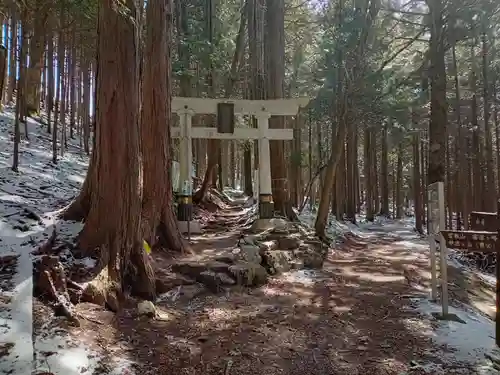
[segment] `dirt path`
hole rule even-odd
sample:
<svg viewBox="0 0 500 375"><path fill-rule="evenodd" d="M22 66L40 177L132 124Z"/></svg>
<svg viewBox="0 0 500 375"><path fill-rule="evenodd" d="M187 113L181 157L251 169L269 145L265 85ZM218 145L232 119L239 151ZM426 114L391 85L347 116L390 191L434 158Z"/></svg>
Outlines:
<svg viewBox="0 0 500 375"><path fill-rule="evenodd" d="M448 350L432 342L429 333L433 323L415 310L415 305L427 298L429 273L426 245L410 243L407 236L414 236L409 230L398 232L398 225L393 230L374 227L370 233L346 236L344 242L331 251L321 271L306 270L292 271L270 279L267 285L254 289L232 287L223 293L213 294L195 284L177 286L156 304L163 314L163 319L157 320L137 316L128 309L116 316L97 307L85 304L77 305L83 315L92 319L83 319L81 328L69 328L79 339L104 350L111 356L127 357L134 361L136 374L243 375L249 374L286 375L364 375L479 374L469 364L445 361L442 354ZM217 218L212 231L202 236L193 238L194 257L213 257L234 247L239 237L239 227L233 224L242 216L241 212L234 211ZM101 371L93 374L110 374L113 366L103 364Z"/></svg>
<svg viewBox="0 0 500 375"><path fill-rule="evenodd" d="M180 286L177 300L168 299L158 305L169 318L164 320L151 320L123 314L105 330L89 321L83 323L88 326L80 331L91 331L102 347L116 347L122 356L127 354L139 364L140 374L267 374L353 375L358 374L382 375L425 374L419 363L435 363L445 369L444 374L475 374L472 369L460 364L451 366L442 362L438 349L426 334L419 329L422 318L412 307L416 300L427 297L425 290L428 276L426 253L409 247L407 242L396 233L375 232L367 238L350 236L330 254L322 271L293 271L271 279L267 285L258 289L234 288L221 295L214 295L189 286ZM234 246L238 236L238 230L228 227L194 240L195 248L207 250L202 253L214 254Z"/></svg>

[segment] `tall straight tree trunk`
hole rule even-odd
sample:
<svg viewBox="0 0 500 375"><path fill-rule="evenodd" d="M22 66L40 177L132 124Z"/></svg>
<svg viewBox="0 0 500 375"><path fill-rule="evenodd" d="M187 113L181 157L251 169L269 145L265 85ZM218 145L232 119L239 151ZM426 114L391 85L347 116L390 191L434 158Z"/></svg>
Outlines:
<svg viewBox="0 0 500 375"><path fill-rule="evenodd" d="M40 109L41 95L41 75L44 64L44 59L45 39L48 15L47 6L44 4L39 3L35 10L36 14L34 20L33 34L30 43L30 49L29 53L30 59L29 66L26 77L27 82L26 103L28 113L38 113Z"/></svg>
<svg viewBox="0 0 500 375"><path fill-rule="evenodd" d="M77 110L76 112L77 102L76 104L77 97L76 93L78 84L76 79L77 75L76 71L77 69L77 59L76 36L76 32L74 29L72 33L71 46L70 66L69 85L70 93L69 97L70 113L70 138L73 140L74 136L76 117Z"/></svg>
<svg viewBox="0 0 500 375"><path fill-rule="evenodd" d="M356 153L357 144L356 133L353 127L351 127L348 132L346 141L347 145L347 179L346 183L347 191L347 198L346 202L347 208L347 219L353 223L356 223L356 207L354 185L355 173ZM372 130L368 128L369 138L372 142ZM372 209L370 215L374 215L373 210ZM374 166L370 165L370 169ZM373 174L370 175L374 178ZM370 173L373 171L371 169Z"/></svg>
<svg viewBox="0 0 500 375"><path fill-rule="evenodd" d="M66 131L65 117L66 109L66 79L65 81L66 73L66 53L65 38L62 30L59 34L58 57L58 74L59 72L58 81L59 88L58 97L58 114L59 122L61 126L60 131L60 152L62 156L64 154ZM62 19L65 20L65 11L66 10L62 9L63 15ZM56 133L56 128L54 128L54 133ZM56 123L57 121L57 115L56 117Z"/></svg>
<svg viewBox="0 0 500 375"><path fill-rule="evenodd" d="M146 239L152 246L158 242L156 237L158 232L166 247L175 251L184 251L184 245L181 235L178 229L172 206L172 190L170 174L170 168L166 167L171 165L171 137L170 133L171 119L171 67L170 63L171 57L172 7L171 0L148 0L146 12L146 25L143 78L142 88L143 92L141 133L143 164L143 177L142 238ZM154 278L149 277L146 285L142 286L145 294L154 295Z"/></svg>
<svg viewBox="0 0 500 375"><path fill-rule="evenodd" d="M352 101L351 97L359 84L359 80L365 73L364 65L365 49L368 45L370 33L379 11L379 3L375 1L371 1L367 0L364 4L365 13L361 12L356 16L362 24L359 33L359 42L352 56L350 63L353 67L352 74L354 80L345 85L341 93L337 93L337 114L338 128L335 142L333 143L327 168L325 174L325 178L324 185L321 192L321 197L315 224L315 232L320 238L325 238L325 232L330 204L332 187L334 182L338 164L341 157L341 145L343 145L349 128L352 115L350 114L349 109ZM343 1L339 1L339 25L342 24L340 15L343 8Z"/></svg>
<svg viewBox="0 0 500 375"><path fill-rule="evenodd" d="M207 156L207 168L200 188L193 196L193 202L198 203L203 200L210 187L216 185L217 175L217 167L219 159L220 145L220 141L215 139L209 139L207 142L208 155ZM205 5L205 17L206 23L205 30L207 41L211 49L210 53L214 53L213 49L215 33L214 29L216 16L215 13L215 0L207 0ZM208 97L213 98L215 97L216 87L216 81L215 76L216 74L210 57L207 62L208 66L208 70L206 78L208 90ZM209 127L214 125L214 117L209 115L210 123Z"/></svg>
<svg viewBox="0 0 500 375"><path fill-rule="evenodd" d="M48 39L47 58L47 62L48 66L47 71L48 71L47 78L48 82L47 97L47 119L48 124L47 131L50 134L52 130L51 117L53 113L54 101L54 86L55 82L54 69L54 34L50 28L49 30ZM51 23L49 21L49 28L51 27Z"/></svg>
<svg viewBox="0 0 500 375"><path fill-rule="evenodd" d="M454 109L458 131L457 135L458 141L456 145L456 163L458 163L457 174L457 181L462 183L464 187L456 189L456 193L457 211L460 211L457 215L457 230L462 229L462 225L466 226L465 222L466 222L469 215L467 193L469 189L466 157L467 149L464 143L465 137L461 119L461 106L460 89L458 75L458 71L455 44L452 47L452 62L454 77L454 90L455 94Z"/></svg>
<svg viewBox="0 0 500 375"><path fill-rule="evenodd" d="M6 47L0 45L0 110L2 109L4 94L4 89L6 85L7 60L7 48L4 48Z"/></svg>
<svg viewBox="0 0 500 375"><path fill-rule="evenodd" d="M388 163L389 165L388 156L388 128L393 120L389 117L388 123L384 123L383 127L382 138L382 143L381 166L381 208L380 215L384 216L389 217L389 186Z"/></svg>
<svg viewBox="0 0 500 375"><path fill-rule="evenodd" d="M495 128L496 161L497 183L497 200L500 196L498 193L500 190L500 124L498 116L499 116L498 111L498 103L496 99L498 91L499 77L498 70L495 70L495 75L493 83L493 98L495 98L493 105L493 116Z"/></svg>
<svg viewBox="0 0 500 375"><path fill-rule="evenodd" d="M485 153L486 184L485 201L486 201L485 208L495 211L494 203L496 198L494 171L494 165L492 142L493 136L490 121L490 105L489 84L490 86L488 71L489 66L488 57L488 42L486 32L484 30L481 36L482 46L482 61L483 83L483 105L484 131Z"/></svg>
<svg viewBox="0 0 500 375"><path fill-rule="evenodd" d="M471 141L472 151L472 166L471 170L473 173L473 209L478 210L482 210L484 206L483 194L484 190L484 175L482 166L484 165L482 151L483 153L482 144L481 133L478 120L479 114L477 95L477 82L475 56L475 51L474 46L471 46L471 68L469 81L470 83L470 89L472 94L470 107L471 113L472 137Z"/></svg>
<svg viewBox="0 0 500 375"><path fill-rule="evenodd" d="M284 15L285 9L284 0L267 0L266 21L265 55L266 61L266 77L268 82L267 91L267 98L272 99L284 98L285 56L285 46ZM272 183L272 190L275 212L290 219L296 219L289 196L289 188L287 182L287 173L284 156L284 141L275 140L270 142L271 167ZM269 124L270 128L285 128L284 116L271 117Z"/></svg>
<svg viewBox="0 0 500 375"><path fill-rule="evenodd" d="M0 60L0 69L2 68L2 64L4 64L3 71L3 76L0 76L1 91L0 92L0 111L4 102L7 84L7 71L8 73L7 65L8 67L7 60L8 52L7 48L8 44L8 33L7 18L4 14L0 14L0 45L4 46L3 51L0 51L0 57L5 61L1 62Z"/></svg>
<svg viewBox="0 0 500 375"><path fill-rule="evenodd" d="M23 62L26 60L27 53L26 49L25 34L25 22L21 22L21 38L19 56L19 79L13 82L17 82L16 108L15 112L14 131L14 141L13 160L12 169L14 172L18 172L19 162L19 146L21 137L20 124L20 120L21 116L23 95L24 81L24 66ZM27 19L23 16L21 21L25 21ZM25 10L22 14L26 15ZM17 21L15 26L17 29ZM15 67L17 65L10 65Z"/></svg>
<svg viewBox="0 0 500 375"><path fill-rule="evenodd" d="M422 223L423 215L423 210L421 189L420 162L420 134L417 130L413 137L413 184L412 182L413 189L414 202L415 214L415 228L418 233L423 233L423 221Z"/></svg>
<svg viewBox="0 0 500 375"><path fill-rule="evenodd" d="M373 183L372 163L373 163L371 150L372 144L372 134L371 129L367 127L364 132L364 173L365 177L366 197L365 203L366 213L366 220L373 222L374 220L373 194L373 190L371 187Z"/></svg>
<svg viewBox="0 0 500 375"><path fill-rule="evenodd" d="M10 31L11 29L10 46L10 62L9 66L11 67L9 70L9 83L7 97L7 102L13 102L15 87L16 89L16 75L17 71L18 49L18 27L17 16L16 11L12 11L11 14Z"/></svg>
<svg viewBox="0 0 500 375"><path fill-rule="evenodd" d="M431 23L430 54L431 106L431 113L429 129L429 154L428 177L427 183L431 184L439 181L444 182L445 178L445 159L447 116L446 85L445 52L445 39L444 34L445 30L443 18L444 10L443 0L427 0L427 4L430 10Z"/></svg>
<svg viewBox="0 0 500 375"><path fill-rule="evenodd" d="M79 247L89 252L99 249L101 273L96 281L104 283L107 300L113 295L121 293L130 287L132 292L149 299L153 294L147 286L151 285L143 252L140 232L141 214L139 139L139 104L137 54L136 6L132 0L118 4L121 8L116 9L117 4L111 0L99 1L98 33L98 68L96 95L96 124L95 147L86 179L79 198L87 201L88 214L83 213L86 218L83 229L79 236ZM130 17L122 17L125 12ZM108 208L113 207L112 214Z"/></svg>
<svg viewBox="0 0 500 375"><path fill-rule="evenodd" d="M83 73L83 82L82 113L83 142L84 149L86 154L90 154L90 114L91 86L91 77L90 66L89 61L87 56L82 57L83 61L83 65L82 69Z"/></svg>
<svg viewBox="0 0 500 375"><path fill-rule="evenodd" d="M398 146L397 155L396 179L396 218L400 220L403 216L403 157L404 151L403 146L401 141Z"/></svg>

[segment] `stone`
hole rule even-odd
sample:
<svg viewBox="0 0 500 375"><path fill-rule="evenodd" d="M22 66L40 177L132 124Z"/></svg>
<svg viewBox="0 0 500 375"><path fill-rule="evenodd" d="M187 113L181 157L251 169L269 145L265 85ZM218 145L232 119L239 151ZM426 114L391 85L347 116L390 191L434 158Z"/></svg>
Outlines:
<svg viewBox="0 0 500 375"><path fill-rule="evenodd" d="M303 262L304 268L317 269L322 268L324 262L325 256L320 252L316 251L308 246L301 245L299 249L293 252L294 256L299 259Z"/></svg>
<svg viewBox="0 0 500 375"><path fill-rule="evenodd" d="M252 233L257 233L272 229L282 229L286 230L288 226L288 222L284 219L277 218L273 218L271 219L258 219L254 221L250 229Z"/></svg>
<svg viewBox="0 0 500 375"><path fill-rule="evenodd" d="M226 263L214 261L207 263L206 266L207 269L216 273L226 273L227 275L228 271L229 265Z"/></svg>
<svg viewBox="0 0 500 375"><path fill-rule="evenodd" d="M222 256L217 257L216 256L215 261L225 263L230 265L235 263L235 260L233 256L226 255L222 255Z"/></svg>
<svg viewBox="0 0 500 375"><path fill-rule="evenodd" d="M304 261L301 259L294 259L294 260L290 262L291 269L295 270L299 270L304 268Z"/></svg>
<svg viewBox="0 0 500 375"><path fill-rule="evenodd" d="M197 262L182 262L176 263L172 265L172 271L177 272L190 277L196 280L198 275L205 271L212 271L217 273L221 272L227 274L229 265L225 263L217 261L207 263Z"/></svg>
<svg viewBox="0 0 500 375"><path fill-rule="evenodd" d="M292 255L288 251L274 250L270 250L263 253L263 263L265 267L270 274L277 274L291 270L291 263L293 259Z"/></svg>
<svg viewBox="0 0 500 375"><path fill-rule="evenodd" d="M236 284L235 280L229 276L225 273L216 273L216 276L219 280L221 284L221 285L225 285L229 286L234 285Z"/></svg>
<svg viewBox="0 0 500 375"><path fill-rule="evenodd" d="M270 241L263 241L258 243L258 245L262 253L268 250L274 250L278 249L278 245L277 241L273 240L268 240Z"/></svg>
<svg viewBox="0 0 500 375"><path fill-rule="evenodd" d="M195 282L195 283L188 285L180 285L172 289L165 293L159 295L156 302L170 301L175 302L178 300L189 301L194 298L203 293L206 289L204 285L200 283Z"/></svg>
<svg viewBox="0 0 500 375"><path fill-rule="evenodd" d="M156 316L156 308L154 304L150 301L145 300L138 303L137 310L139 315L143 316L154 317Z"/></svg>
<svg viewBox="0 0 500 375"><path fill-rule="evenodd" d="M277 248L281 250L293 250L298 249L301 244L301 241L296 237L290 236L288 237L284 237L278 238L277 243Z"/></svg>
<svg viewBox="0 0 500 375"><path fill-rule="evenodd" d="M234 285L235 281L226 274L208 270L200 273L197 277L197 281L205 285L210 291L214 293L218 293L223 290L223 286Z"/></svg>
<svg viewBox="0 0 500 375"><path fill-rule="evenodd" d="M315 249L313 250L323 253L327 254L326 253L328 250L328 246L319 240L314 238L313 239L309 238L307 238L302 241L304 246L305 245L310 248Z"/></svg>
<svg viewBox="0 0 500 375"><path fill-rule="evenodd" d="M259 286L265 284L268 276L265 268L258 264L241 262L234 265L230 266L229 271L236 281L236 284L250 287L253 286Z"/></svg>
<svg viewBox="0 0 500 375"><path fill-rule="evenodd" d="M174 272L178 272L184 275L194 278L200 273L207 269L206 264L195 262L178 262L180 263L175 263L172 265L172 269Z"/></svg>
<svg viewBox="0 0 500 375"><path fill-rule="evenodd" d="M186 300L190 300L196 297L201 294L205 291L205 286L200 283L196 283L191 285L181 286L181 287L179 291L179 297Z"/></svg>
<svg viewBox="0 0 500 375"><path fill-rule="evenodd" d="M239 248L233 250L233 254L238 258L241 260L251 263L255 263L260 264L262 260L261 256L260 255L260 247L252 244L241 244Z"/></svg>

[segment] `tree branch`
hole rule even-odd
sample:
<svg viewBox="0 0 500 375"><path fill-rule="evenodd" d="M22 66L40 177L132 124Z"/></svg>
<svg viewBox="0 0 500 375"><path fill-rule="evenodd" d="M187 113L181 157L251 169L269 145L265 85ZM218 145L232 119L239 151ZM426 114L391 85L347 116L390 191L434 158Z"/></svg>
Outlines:
<svg viewBox="0 0 500 375"><path fill-rule="evenodd" d="M384 70L386 66L392 62L395 59L404 51L416 41L418 40L421 35L425 32L425 28L418 33L411 39L400 48L391 56L386 60L384 61L380 67L374 74L374 75L378 75L379 74Z"/></svg>

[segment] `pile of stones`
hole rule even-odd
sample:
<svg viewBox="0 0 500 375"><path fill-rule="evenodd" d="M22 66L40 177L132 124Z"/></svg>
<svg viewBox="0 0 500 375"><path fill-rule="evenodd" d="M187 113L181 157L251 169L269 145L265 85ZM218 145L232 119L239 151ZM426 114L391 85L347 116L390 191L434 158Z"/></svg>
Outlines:
<svg viewBox="0 0 500 375"><path fill-rule="evenodd" d="M282 219L259 219L254 222L247 234L242 236L237 246L232 251L206 262L182 262L174 264L172 270L189 277L204 285L210 290L215 293L219 292L229 286L238 285L249 287L259 286L266 283L269 275L275 275L285 272L304 268L313 269L321 268L328 251L328 247L297 223L292 223Z"/></svg>

